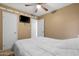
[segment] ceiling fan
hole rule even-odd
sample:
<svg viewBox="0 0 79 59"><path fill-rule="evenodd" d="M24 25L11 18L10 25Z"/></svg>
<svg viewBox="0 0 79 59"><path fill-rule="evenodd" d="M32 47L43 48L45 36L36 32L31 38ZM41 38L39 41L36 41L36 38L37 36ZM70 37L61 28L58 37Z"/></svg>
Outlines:
<svg viewBox="0 0 79 59"><path fill-rule="evenodd" d="M44 4L47 4L45 3L28 3L30 4L25 4L26 7L31 6L35 6L36 8L34 12L37 13L40 8L45 9L43 10L48 11L48 10L45 6L44 8Z"/></svg>

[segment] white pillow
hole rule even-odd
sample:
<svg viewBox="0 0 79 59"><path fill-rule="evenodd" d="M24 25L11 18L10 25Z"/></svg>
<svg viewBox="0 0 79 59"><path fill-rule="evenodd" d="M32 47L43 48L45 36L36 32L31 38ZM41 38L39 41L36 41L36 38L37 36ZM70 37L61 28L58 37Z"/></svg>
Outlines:
<svg viewBox="0 0 79 59"><path fill-rule="evenodd" d="M68 39L61 43L62 44L58 46L59 48L68 49L78 49L79 51L79 38L75 38L71 39Z"/></svg>

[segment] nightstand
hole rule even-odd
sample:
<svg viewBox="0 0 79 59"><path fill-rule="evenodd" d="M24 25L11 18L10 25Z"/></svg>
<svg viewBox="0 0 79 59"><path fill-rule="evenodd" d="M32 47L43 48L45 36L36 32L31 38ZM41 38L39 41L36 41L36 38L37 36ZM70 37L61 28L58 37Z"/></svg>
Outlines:
<svg viewBox="0 0 79 59"><path fill-rule="evenodd" d="M15 56L15 53L13 51L9 50L3 50L1 51L0 52L0 56Z"/></svg>

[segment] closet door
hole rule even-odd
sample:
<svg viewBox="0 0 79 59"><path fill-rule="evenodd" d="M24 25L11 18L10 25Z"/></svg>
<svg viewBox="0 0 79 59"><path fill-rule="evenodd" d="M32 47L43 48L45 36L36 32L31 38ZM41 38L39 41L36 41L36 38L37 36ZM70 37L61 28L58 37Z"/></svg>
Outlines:
<svg viewBox="0 0 79 59"><path fill-rule="evenodd" d="M37 26L37 36L39 37L41 37L39 36L44 37L44 19L40 19L39 21L38 19Z"/></svg>
<svg viewBox="0 0 79 59"><path fill-rule="evenodd" d="M18 16L15 14L3 11L3 47L4 51L6 49L11 49L14 43L17 39L17 28Z"/></svg>
<svg viewBox="0 0 79 59"><path fill-rule="evenodd" d="M31 36L32 38L37 37L37 20L35 19L31 19Z"/></svg>

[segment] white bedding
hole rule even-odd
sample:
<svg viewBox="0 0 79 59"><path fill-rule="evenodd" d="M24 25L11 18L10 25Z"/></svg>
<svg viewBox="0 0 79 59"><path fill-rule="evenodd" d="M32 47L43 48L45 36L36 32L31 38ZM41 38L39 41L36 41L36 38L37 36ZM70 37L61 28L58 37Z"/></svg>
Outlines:
<svg viewBox="0 0 79 59"><path fill-rule="evenodd" d="M66 43L68 40L60 40L54 39L43 37L39 37L37 38L33 38L22 40L18 40L14 45L14 50L16 54L16 55L21 56L76 56L74 55L78 56L79 54L79 50L77 49L70 49L72 48L68 49L70 48L66 49L68 48L64 49L66 48L61 48L62 47L62 44ZM72 39L68 42L71 42L71 40L74 40ZM77 38L73 38L75 39ZM79 40L78 38L77 40ZM65 44L65 45L66 45L67 44ZM64 44L63 46L64 47ZM76 48L76 47L75 46L75 48Z"/></svg>

